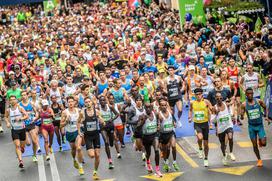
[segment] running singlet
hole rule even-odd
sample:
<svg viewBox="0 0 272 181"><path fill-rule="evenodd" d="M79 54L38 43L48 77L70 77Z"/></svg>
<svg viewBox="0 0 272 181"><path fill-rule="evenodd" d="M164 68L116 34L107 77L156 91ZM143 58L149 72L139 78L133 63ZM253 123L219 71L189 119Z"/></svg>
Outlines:
<svg viewBox="0 0 272 181"><path fill-rule="evenodd" d="M9 107L10 112L9 110L10 113L9 113L11 125L13 130L21 130L25 128L25 124L24 120L18 121L16 121L16 117L18 119L19 117L19 120L22 116L22 113L20 111L18 105L15 110L13 110L10 108Z"/></svg>
<svg viewBox="0 0 272 181"><path fill-rule="evenodd" d="M160 113L163 119L161 123L160 130L161 133L169 133L173 131L174 130L173 119L173 118L170 112L168 110L168 115L167 119L161 111Z"/></svg>
<svg viewBox="0 0 272 181"><path fill-rule="evenodd" d="M252 76L249 76L247 72L244 76L244 85L246 89L251 87L253 89L254 95L253 94L254 98L255 98L259 96L260 96L260 92L258 88L259 82L258 74L254 72Z"/></svg>
<svg viewBox="0 0 272 181"><path fill-rule="evenodd" d="M203 123L208 122L208 108L204 100L203 100L199 102L198 101L194 101L192 102L193 116L194 116L193 119L194 123Z"/></svg>
<svg viewBox="0 0 272 181"><path fill-rule="evenodd" d="M248 121L249 125L259 125L263 124L262 115L261 107L260 106L258 102L254 99L254 105L249 105L247 99L246 102L246 112L248 117Z"/></svg>
<svg viewBox="0 0 272 181"><path fill-rule="evenodd" d="M231 80L235 83L235 87L238 88L239 86L238 74L239 75L238 67L234 67L236 68L233 70L231 70L228 66L227 69L229 76L230 80Z"/></svg>
<svg viewBox="0 0 272 181"><path fill-rule="evenodd" d="M194 91L196 88L196 83L195 83L197 80L197 76L195 75L192 77L188 76L188 83L187 81L189 88L189 95L191 99L194 95Z"/></svg>
<svg viewBox="0 0 272 181"><path fill-rule="evenodd" d="M58 106L57 107L53 107L53 104L51 107L53 111L55 116L55 120L58 121L62 120L61 119L61 109L58 103L57 104Z"/></svg>
<svg viewBox="0 0 272 181"><path fill-rule="evenodd" d="M50 114L48 110L44 111L42 109L42 112L40 114L41 120L43 125L51 125L53 120L51 119L53 118L49 117L49 113Z"/></svg>
<svg viewBox="0 0 272 181"><path fill-rule="evenodd" d="M172 81L170 77L167 77L167 83L168 99L171 100L176 100L180 98L181 93L179 88L180 82L178 82L179 80L177 75L175 75L174 77L174 81L173 79Z"/></svg>
<svg viewBox="0 0 272 181"><path fill-rule="evenodd" d="M123 88L121 88L117 90L113 89L112 89L109 91L113 94L115 102L115 103L119 104L117 103L123 103L124 101L124 93L122 93L126 90Z"/></svg>
<svg viewBox="0 0 272 181"><path fill-rule="evenodd" d="M66 132L70 132L71 133L77 131L77 121L79 117L79 112L77 108L75 108L75 112L73 113L72 113L67 109L65 110L68 118L67 122L68 121L67 125L65 127Z"/></svg>
<svg viewBox="0 0 272 181"><path fill-rule="evenodd" d="M123 125L122 121L120 117L120 115L114 120L114 126L118 126ZM114 107L118 114L119 113L120 113L118 107L117 103L116 105L115 103ZM114 114L114 116L115 116L115 115Z"/></svg>
<svg viewBox="0 0 272 181"><path fill-rule="evenodd" d="M100 108L100 116L103 118L104 122L108 123L107 122L112 118L112 113L108 105L106 105L106 110L102 110L104 109L101 107Z"/></svg>
<svg viewBox="0 0 272 181"><path fill-rule="evenodd" d="M104 91L104 90L108 88L108 82L107 82L103 84L100 82L99 81L97 85L98 91L98 95L102 94Z"/></svg>
<svg viewBox="0 0 272 181"><path fill-rule="evenodd" d="M84 109L85 119L83 123L83 126L84 134L88 135L92 135L97 134L99 133L98 120L97 118L95 108L94 111L94 115L90 117L87 113L87 109Z"/></svg>
<svg viewBox="0 0 272 181"><path fill-rule="evenodd" d="M229 128L232 128L233 126L232 120L231 118L231 114L229 109L225 103L223 103L225 108L224 109L224 110L219 112L216 117L217 124L217 128L218 134L222 133ZM218 106L216 104L216 108L219 110Z"/></svg>
<svg viewBox="0 0 272 181"><path fill-rule="evenodd" d="M150 118L146 119L146 120L144 124L142 129L143 131L143 135L151 135L157 132L157 119L155 114L153 113L155 112L152 112L153 116L153 120L148 119Z"/></svg>
<svg viewBox="0 0 272 181"><path fill-rule="evenodd" d="M56 96L57 100L58 103L62 103L61 96L59 89L57 87L57 90L55 91L51 89L50 90L50 94L49 92L50 96L50 97L55 96Z"/></svg>
<svg viewBox="0 0 272 181"><path fill-rule="evenodd" d="M206 86L202 86L203 94L204 98L207 98L209 91L213 88L213 84L212 80L210 76L206 76L205 82L206 80L207 84Z"/></svg>
<svg viewBox="0 0 272 181"><path fill-rule="evenodd" d="M123 88L128 92L129 92L131 88L130 79L126 79L125 83L122 83L121 87Z"/></svg>
<svg viewBox="0 0 272 181"><path fill-rule="evenodd" d="M64 88L64 93L65 97L72 96L76 91L76 87L74 84L70 86L69 85L65 85Z"/></svg>
<svg viewBox="0 0 272 181"><path fill-rule="evenodd" d="M138 120L141 115L146 114L145 110L144 109L140 110L135 106L136 107L134 107L136 111L134 116L133 116L131 121L130 124L134 124L134 125L138 123Z"/></svg>
<svg viewBox="0 0 272 181"><path fill-rule="evenodd" d="M26 106L25 107L21 101L19 105L24 108L27 113L28 113L29 119L25 120L25 125L27 126L31 124L35 115L34 110L31 103L30 104L30 100Z"/></svg>
<svg viewBox="0 0 272 181"><path fill-rule="evenodd" d="M149 103L150 101L148 93L149 94L148 88L145 86L143 89L139 88L139 93L143 98L145 103Z"/></svg>

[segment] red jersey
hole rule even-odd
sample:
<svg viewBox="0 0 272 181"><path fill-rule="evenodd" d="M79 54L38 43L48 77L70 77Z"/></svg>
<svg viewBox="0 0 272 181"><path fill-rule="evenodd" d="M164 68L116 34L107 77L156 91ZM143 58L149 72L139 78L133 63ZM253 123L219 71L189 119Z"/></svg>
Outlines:
<svg viewBox="0 0 272 181"><path fill-rule="evenodd" d="M231 70L228 66L227 69L228 73L230 80L231 80L235 83L235 87L238 88L239 86L239 82L238 77L239 73L238 66L237 68L236 66L234 70Z"/></svg>

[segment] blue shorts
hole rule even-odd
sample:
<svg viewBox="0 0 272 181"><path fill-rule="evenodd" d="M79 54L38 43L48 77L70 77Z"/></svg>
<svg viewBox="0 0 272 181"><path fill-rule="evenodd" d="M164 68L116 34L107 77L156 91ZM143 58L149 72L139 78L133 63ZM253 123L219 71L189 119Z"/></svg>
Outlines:
<svg viewBox="0 0 272 181"><path fill-rule="evenodd" d="M248 130L250 139L254 140L257 139L257 134L260 140L261 139L262 139L266 137L266 136L263 124L259 125L248 125Z"/></svg>
<svg viewBox="0 0 272 181"><path fill-rule="evenodd" d="M76 132L66 132L66 138L69 143L74 143L75 142L78 135L78 131L74 131Z"/></svg>
<svg viewBox="0 0 272 181"><path fill-rule="evenodd" d="M40 127L41 125L41 119L40 119L36 121L35 124L36 126Z"/></svg>

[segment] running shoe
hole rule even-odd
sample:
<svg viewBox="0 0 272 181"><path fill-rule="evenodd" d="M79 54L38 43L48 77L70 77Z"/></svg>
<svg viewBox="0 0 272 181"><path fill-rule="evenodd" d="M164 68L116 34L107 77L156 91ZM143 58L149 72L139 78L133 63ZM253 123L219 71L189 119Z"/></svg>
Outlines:
<svg viewBox="0 0 272 181"><path fill-rule="evenodd" d="M53 148L51 147L49 148L51 155L53 152Z"/></svg>
<svg viewBox="0 0 272 181"><path fill-rule="evenodd" d="M156 168L156 174L158 177L162 177L162 172L161 174L160 169L158 165Z"/></svg>
<svg viewBox="0 0 272 181"><path fill-rule="evenodd" d="M170 169L168 164L166 163L164 163L163 166L163 171L165 172L169 172Z"/></svg>
<svg viewBox="0 0 272 181"><path fill-rule="evenodd" d="M228 156L226 154L226 156L222 158L222 162L224 166L227 166L228 164Z"/></svg>
<svg viewBox="0 0 272 181"><path fill-rule="evenodd" d="M19 148L21 149L21 153L24 153L25 152L25 148L23 147Z"/></svg>
<svg viewBox="0 0 272 181"><path fill-rule="evenodd" d="M79 175L84 175L84 171L83 167L80 167L78 170Z"/></svg>
<svg viewBox="0 0 272 181"><path fill-rule="evenodd" d="M147 163L146 168L148 172L148 173L152 173L153 171L152 165L149 163Z"/></svg>
<svg viewBox="0 0 272 181"><path fill-rule="evenodd" d="M130 136L131 135L131 131L129 130L126 131L126 136Z"/></svg>
<svg viewBox="0 0 272 181"><path fill-rule="evenodd" d="M37 152L40 153L42 152L41 148L39 147L38 146Z"/></svg>
<svg viewBox="0 0 272 181"><path fill-rule="evenodd" d="M36 156L32 156L32 161L36 163L37 161L38 163L37 157Z"/></svg>
<svg viewBox="0 0 272 181"><path fill-rule="evenodd" d="M145 153L142 153L142 161L146 161L146 157Z"/></svg>
<svg viewBox="0 0 272 181"><path fill-rule="evenodd" d="M173 163L172 166L173 167L175 171L179 171L180 169L177 163Z"/></svg>
<svg viewBox="0 0 272 181"><path fill-rule="evenodd" d="M257 163L257 167L263 167L263 163L262 160L258 160Z"/></svg>
<svg viewBox="0 0 272 181"><path fill-rule="evenodd" d="M198 149L200 150L198 150L198 155L201 160L203 157L203 150Z"/></svg>
<svg viewBox="0 0 272 181"><path fill-rule="evenodd" d="M83 158L82 160L82 164L85 164L85 162Z"/></svg>
<svg viewBox="0 0 272 181"><path fill-rule="evenodd" d="M99 177L96 170L95 172L94 170L93 175L93 180L99 180Z"/></svg>
<svg viewBox="0 0 272 181"><path fill-rule="evenodd" d="M75 159L73 163L74 168L79 169L79 165L77 161Z"/></svg>
<svg viewBox="0 0 272 181"><path fill-rule="evenodd" d="M208 160L206 159L204 159L204 166L207 167L209 166Z"/></svg>
<svg viewBox="0 0 272 181"><path fill-rule="evenodd" d="M3 129L1 125L0 128L0 133L3 133Z"/></svg>
<svg viewBox="0 0 272 181"><path fill-rule="evenodd" d="M20 160L19 163L19 168L24 168L24 165L22 160Z"/></svg>
<svg viewBox="0 0 272 181"><path fill-rule="evenodd" d="M59 147L59 152L60 152L64 151L62 150L62 146Z"/></svg>
<svg viewBox="0 0 272 181"><path fill-rule="evenodd" d="M235 161L236 159L235 155L233 153L229 153L228 156L230 159L230 160Z"/></svg>
<svg viewBox="0 0 272 181"><path fill-rule="evenodd" d="M117 156L118 159L121 159L122 157L120 153L118 153Z"/></svg>
<svg viewBox="0 0 272 181"><path fill-rule="evenodd" d="M109 167L107 168L111 169L114 169L114 166L112 162L109 162Z"/></svg>
<svg viewBox="0 0 272 181"><path fill-rule="evenodd" d="M125 144L123 144L122 143L121 148L125 148Z"/></svg>
<svg viewBox="0 0 272 181"><path fill-rule="evenodd" d="M48 154L46 157L46 161L49 161L50 160L50 156Z"/></svg>
<svg viewBox="0 0 272 181"><path fill-rule="evenodd" d="M66 144L66 138L65 135L62 141L62 144Z"/></svg>

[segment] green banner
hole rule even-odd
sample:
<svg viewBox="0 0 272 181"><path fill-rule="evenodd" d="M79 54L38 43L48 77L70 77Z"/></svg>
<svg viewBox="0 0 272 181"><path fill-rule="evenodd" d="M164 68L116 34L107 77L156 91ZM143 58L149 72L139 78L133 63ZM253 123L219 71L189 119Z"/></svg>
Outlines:
<svg viewBox="0 0 272 181"><path fill-rule="evenodd" d="M202 23L206 24L206 20L204 11L203 6L203 0L179 0L179 6L180 22L182 26L184 24L186 20L185 19L186 13L190 13L192 15L192 19L194 23Z"/></svg>
<svg viewBox="0 0 272 181"><path fill-rule="evenodd" d="M52 10L56 7L58 3L57 0L50 0L46 1L43 1L44 11L47 12Z"/></svg>

